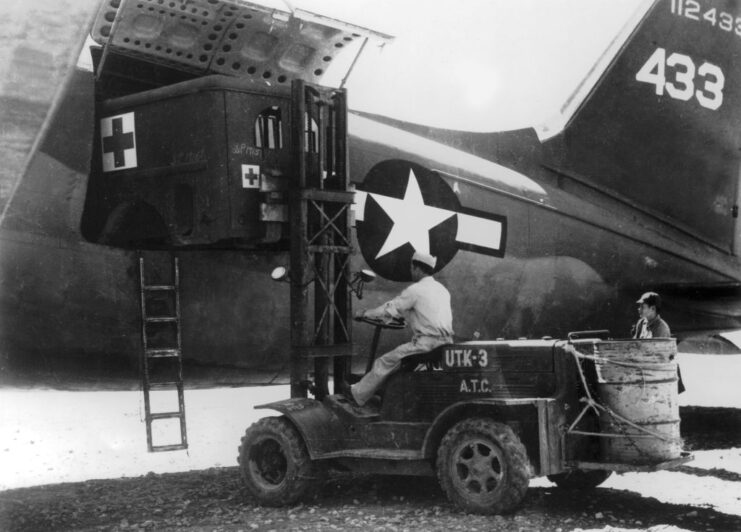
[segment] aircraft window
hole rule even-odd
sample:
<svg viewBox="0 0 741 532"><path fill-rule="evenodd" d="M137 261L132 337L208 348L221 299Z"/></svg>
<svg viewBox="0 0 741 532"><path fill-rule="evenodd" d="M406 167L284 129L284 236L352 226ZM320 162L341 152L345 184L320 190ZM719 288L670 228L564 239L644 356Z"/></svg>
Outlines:
<svg viewBox="0 0 741 532"><path fill-rule="evenodd" d="M278 149L283 149L283 135L282 128L281 109L277 106L272 106L262 111L256 120L254 128L255 134L255 146L259 148Z"/></svg>
<svg viewBox="0 0 741 532"><path fill-rule="evenodd" d="M317 122L306 113L304 118L305 148L306 152L319 153L319 134ZM311 121L311 125L309 128L309 119Z"/></svg>

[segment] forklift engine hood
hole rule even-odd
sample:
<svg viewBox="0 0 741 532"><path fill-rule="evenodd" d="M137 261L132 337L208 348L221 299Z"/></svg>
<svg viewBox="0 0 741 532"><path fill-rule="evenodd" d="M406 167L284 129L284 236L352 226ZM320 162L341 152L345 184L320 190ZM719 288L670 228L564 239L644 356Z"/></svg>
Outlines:
<svg viewBox="0 0 741 532"><path fill-rule="evenodd" d="M307 82L318 83L335 57L346 48L356 48L358 53L369 38L385 42L393 37L298 9L290 13L239 0L104 0L91 31L92 39L104 47L104 55L98 74L103 70L107 52L123 55L196 75L218 74L256 79L290 85L291 79L302 79Z"/></svg>

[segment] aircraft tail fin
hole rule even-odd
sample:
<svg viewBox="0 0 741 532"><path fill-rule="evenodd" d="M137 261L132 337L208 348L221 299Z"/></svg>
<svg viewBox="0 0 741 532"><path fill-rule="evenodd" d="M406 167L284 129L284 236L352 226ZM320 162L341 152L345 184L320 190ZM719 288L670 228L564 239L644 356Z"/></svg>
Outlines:
<svg viewBox="0 0 741 532"><path fill-rule="evenodd" d="M728 253L737 253L741 238L738 234L739 166L741 159L741 72L738 59L741 54L741 3L737 0L719 0L711 3L692 0L659 0L641 9L638 23L615 40L616 56L605 56L607 65L600 77L587 78L567 105L563 129L544 128L539 133L545 149L545 164L560 173L591 185L671 224L701 241Z"/></svg>

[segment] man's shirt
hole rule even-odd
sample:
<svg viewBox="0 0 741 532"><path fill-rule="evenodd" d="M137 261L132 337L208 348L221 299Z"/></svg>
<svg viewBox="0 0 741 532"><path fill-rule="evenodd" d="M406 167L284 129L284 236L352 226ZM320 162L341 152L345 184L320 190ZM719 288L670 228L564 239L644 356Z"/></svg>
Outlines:
<svg viewBox="0 0 741 532"><path fill-rule="evenodd" d="M649 321L644 318L640 319L636 325L634 338L642 339L655 338L669 338L671 335L670 329L667 323L658 315L650 321Z"/></svg>
<svg viewBox="0 0 741 532"><path fill-rule="evenodd" d="M409 325L415 336L453 336L452 319L452 314L449 291L431 276L427 276L406 288L399 296L379 307L366 312L366 316L378 319L403 317Z"/></svg>

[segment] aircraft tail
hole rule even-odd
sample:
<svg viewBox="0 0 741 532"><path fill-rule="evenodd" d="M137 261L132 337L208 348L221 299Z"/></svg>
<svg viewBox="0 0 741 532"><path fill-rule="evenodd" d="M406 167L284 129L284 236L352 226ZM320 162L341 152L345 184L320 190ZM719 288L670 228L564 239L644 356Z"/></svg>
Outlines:
<svg viewBox="0 0 741 532"><path fill-rule="evenodd" d="M698 1L692 0L657 0L651 5L641 7L638 22L613 43L618 54L606 57L607 66L601 75L588 77L565 108L561 127L545 127L538 133L544 142L546 166L627 203L726 253L738 254L741 241L738 219L741 121L741 3L737 0Z"/></svg>

